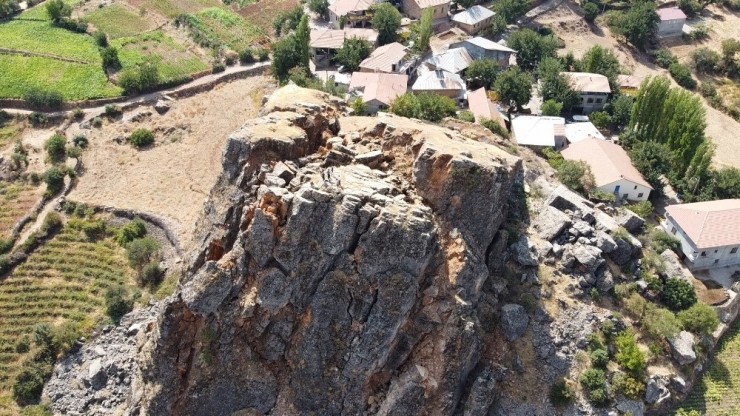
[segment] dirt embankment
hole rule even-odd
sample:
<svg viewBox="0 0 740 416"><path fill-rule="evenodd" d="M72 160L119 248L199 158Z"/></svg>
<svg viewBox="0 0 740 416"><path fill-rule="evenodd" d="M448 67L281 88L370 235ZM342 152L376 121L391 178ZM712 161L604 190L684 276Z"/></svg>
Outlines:
<svg viewBox="0 0 740 416"><path fill-rule="evenodd" d="M69 199L101 206L109 206L148 213L164 218L185 250L191 240L196 219L202 209L202 205L220 170L220 156L227 136L247 120L256 116L262 96L273 88L270 78L259 76L219 86L208 92L173 102L172 109L160 116L152 107L142 107L124 115L122 119L114 122L105 122L102 128L86 130L91 146L82 156L83 172ZM155 132L156 142L153 147L138 151L126 143L127 137L137 128L147 128Z"/></svg>

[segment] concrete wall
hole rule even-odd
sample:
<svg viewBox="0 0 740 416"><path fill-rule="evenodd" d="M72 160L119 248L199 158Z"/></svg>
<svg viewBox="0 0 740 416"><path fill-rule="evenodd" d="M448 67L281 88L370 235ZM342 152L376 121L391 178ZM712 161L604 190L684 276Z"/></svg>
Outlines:
<svg viewBox="0 0 740 416"><path fill-rule="evenodd" d="M403 0L402 3L404 13L413 19L421 19L422 9L412 0ZM450 3L446 3L446 4L434 7L432 8L434 9L433 20L437 20L443 18L447 18L449 11L450 7Z"/></svg>
<svg viewBox="0 0 740 416"><path fill-rule="evenodd" d="M677 36L681 35L685 19L678 19L676 20L671 20L663 21L658 23L658 30L657 34L662 37L673 36Z"/></svg>
<svg viewBox="0 0 740 416"><path fill-rule="evenodd" d="M667 213L665 221L661 224L665 231L675 236L681 242L682 250L686 257L686 262L690 269L695 270L705 269L717 267L723 267L733 265L740 265L740 245L708 248L699 250L686 234Z"/></svg>
<svg viewBox="0 0 740 416"><path fill-rule="evenodd" d="M485 29L490 27L493 17L492 17L479 22L474 25L465 24L461 23L455 22L454 21L455 25L470 35L474 35Z"/></svg>
<svg viewBox="0 0 740 416"><path fill-rule="evenodd" d="M650 194L651 190L644 186L624 179L597 188L607 193L618 194L618 198L625 199L632 201L643 201L647 200ZM617 186L619 186L619 191L616 193Z"/></svg>

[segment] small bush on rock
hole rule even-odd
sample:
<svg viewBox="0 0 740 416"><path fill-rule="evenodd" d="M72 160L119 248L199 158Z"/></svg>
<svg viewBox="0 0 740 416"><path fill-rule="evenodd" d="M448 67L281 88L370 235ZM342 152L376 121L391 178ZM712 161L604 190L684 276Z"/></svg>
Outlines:
<svg viewBox="0 0 740 416"><path fill-rule="evenodd" d="M44 147L46 149L49 159L54 163L59 163L63 162L66 158L66 138L58 134L55 134L45 142Z"/></svg>
<svg viewBox="0 0 740 416"><path fill-rule="evenodd" d="M694 305L678 314L678 318L684 329L700 335L711 335L716 329L720 322L716 311L710 306L703 303L695 303Z"/></svg>
<svg viewBox="0 0 740 416"><path fill-rule="evenodd" d="M144 221L137 217L119 229L116 235L116 242L120 245L124 247L134 240L143 237L147 233Z"/></svg>
<svg viewBox="0 0 740 416"><path fill-rule="evenodd" d="M152 132L147 129L138 129L133 132L129 138L129 142L136 148L142 148L150 145L154 143L154 136Z"/></svg>
<svg viewBox="0 0 740 416"><path fill-rule="evenodd" d="M597 368L606 368L609 361L609 357L607 351L603 349L597 349L592 351L590 356L592 365Z"/></svg>
<svg viewBox="0 0 740 416"><path fill-rule="evenodd" d="M661 297L663 302L671 309L675 311L679 311L687 309L697 302L697 297L693 285L689 282L685 280L677 278L669 278L664 285Z"/></svg>
<svg viewBox="0 0 740 416"><path fill-rule="evenodd" d="M132 297L130 297L128 291L124 286L118 285L119 286L114 286L108 289L105 296L106 308L108 316L112 319L114 323L118 324L123 316L132 310L134 302Z"/></svg>
<svg viewBox="0 0 740 416"><path fill-rule="evenodd" d="M616 360L619 365L633 375L638 377L642 375L646 368L646 358L644 354L639 348L635 339L634 333L630 330L626 330L619 334L615 339L615 346L617 351L615 357Z"/></svg>

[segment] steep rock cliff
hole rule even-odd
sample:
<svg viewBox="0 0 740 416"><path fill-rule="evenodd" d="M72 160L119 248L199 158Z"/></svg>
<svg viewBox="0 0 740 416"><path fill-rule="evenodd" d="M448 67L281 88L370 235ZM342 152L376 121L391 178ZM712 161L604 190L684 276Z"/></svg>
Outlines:
<svg viewBox="0 0 740 416"><path fill-rule="evenodd" d="M249 122L231 136L223 153L223 171L206 204L195 239L200 245L191 255L189 272L174 295L162 306L162 313L141 349L130 406L143 414L178 414L201 415L256 414L485 414L495 398L496 372L490 361L481 359L498 306L493 287L505 245L498 231L506 217L514 186L521 185L522 161L492 145L468 138L453 130L388 115L373 117L347 117L343 104L317 92L288 86L271 95L260 118Z"/></svg>

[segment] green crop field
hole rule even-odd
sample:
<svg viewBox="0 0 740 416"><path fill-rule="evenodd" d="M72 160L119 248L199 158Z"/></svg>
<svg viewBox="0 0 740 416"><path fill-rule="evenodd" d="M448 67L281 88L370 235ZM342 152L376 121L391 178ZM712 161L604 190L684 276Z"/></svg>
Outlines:
<svg viewBox="0 0 740 416"><path fill-rule="evenodd" d="M208 65L191 52L160 31L156 31L136 36L117 39L111 42L119 51L119 58L124 69L138 65L148 61L157 63L162 81L166 82L180 80L191 74L208 69Z"/></svg>
<svg viewBox="0 0 740 416"><path fill-rule="evenodd" d="M251 46L259 39L267 35L260 27L248 22L237 14L231 11L215 7L203 10L186 16L187 24L195 41L206 46L212 47L223 45L228 47L235 51L240 51Z"/></svg>
<svg viewBox="0 0 740 416"><path fill-rule="evenodd" d="M93 25L96 29L104 32L112 39L124 37L134 36L153 29L153 25L148 20L124 6L117 4L112 5L97 9L85 16L83 20Z"/></svg>
<svg viewBox="0 0 740 416"><path fill-rule="evenodd" d="M717 353L703 377L696 385L693 391L687 399L684 405L684 410L698 410L702 415L723 416L732 416L740 414L740 321L736 321L734 325L724 337L717 349Z"/></svg>
<svg viewBox="0 0 740 416"><path fill-rule="evenodd" d="M204 8L219 6L220 2L217 0L142 0L129 0L129 2L139 8L146 10L154 10L168 17L173 18L183 14L196 12Z"/></svg>
<svg viewBox="0 0 740 416"><path fill-rule="evenodd" d="M0 47L10 49L35 53L49 54L88 63L100 64L101 60L98 49L92 37L88 35L76 33L60 28L51 26L50 22L40 21L13 20L0 24L0 38L2 42Z"/></svg>
<svg viewBox="0 0 740 416"><path fill-rule="evenodd" d="M28 214L33 207L41 198L43 191L41 186L35 187L29 184L0 182L0 240L8 239L13 228L18 221L24 216Z"/></svg>
<svg viewBox="0 0 740 416"><path fill-rule="evenodd" d="M56 326L69 322L73 322L88 330L104 318L105 290L112 285L123 284L134 286L132 274L124 256L124 250L110 238L97 242L90 242L82 232L66 226L56 237L30 255L27 261L16 268L7 279L0 282L0 414L18 414L10 395L14 378L27 354L16 352L16 346L20 338L30 333L35 325L45 323Z"/></svg>

